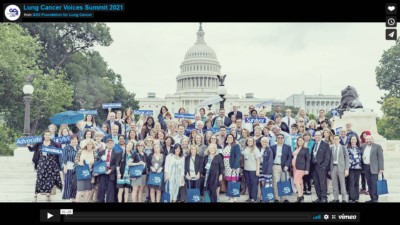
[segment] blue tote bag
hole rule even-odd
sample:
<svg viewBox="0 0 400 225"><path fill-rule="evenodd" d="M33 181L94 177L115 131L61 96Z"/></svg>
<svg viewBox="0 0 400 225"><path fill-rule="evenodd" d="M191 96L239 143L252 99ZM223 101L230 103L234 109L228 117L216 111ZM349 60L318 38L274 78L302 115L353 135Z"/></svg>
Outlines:
<svg viewBox="0 0 400 225"><path fill-rule="evenodd" d="M101 160L94 163L93 173L94 172L96 174L106 174L107 171L106 170L107 166L106 161L103 161Z"/></svg>
<svg viewBox="0 0 400 225"><path fill-rule="evenodd" d="M199 190L198 186L198 181L196 181L196 187L197 188L191 188L190 181L191 180L188 180L187 199L186 199L188 203L197 203L201 202L200 188Z"/></svg>
<svg viewBox="0 0 400 225"><path fill-rule="evenodd" d="M148 180L147 185L160 186L161 186L163 178L163 173L158 173L150 172Z"/></svg>
<svg viewBox="0 0 400 225"><path fill-rule="evenodd" d="M229 197L240 197L240 182L236 181L231 181L227 182L227 190L226 195ZM235 170L232 170L231 177L233 177L233 171Z"/></svg>
<svg viewBox="0 0 400 225"><path fill-rule="evenodd" d="M278 195L281 196L291 196L293 193L292 186L290 180L289 178L288 180L287 171L285 174L285 179L283 182L282 180L277 183L278 189Z"/></svg>
<svg viewBox="0 0 400 225"><path fill-rule="evenodd" d="M261 191L262 191L262 196L263 202L267 202L272 201L275 199L274 196L274 191L273 187L263 187Z"/></svg>
<svg viewBox="0 0 400 225"><path fill-rule="evenodd" d="M82 166L78 165L78 167L77 165L75 169L76 171L76 176L77 180L87 180L91 179L91 174L89 165L84 161L84 165Z"/></svg>
<svg viewBox="0 0 400 225"><path fill-rule="evenodd" d="M142 163L141 165L129 166L129 174L130 178L137 178L142 176L143 171L145 167Z"/></svg>
<svg viewBox="0 0 400 225"><path fill-rule="evenodd" d="M380 195L388 194L389 193L388 190L387 180L383 178L385 177L384 176L382 173L382 178L380 181L378 178L377 183L377 194Z"/></svg>
<svg viewBox="0 0 400 225"><path fill-rule="evenodd" d="M164 203L169 203L170 201L169 186L169 181L167 181L165 185L165 188L161 198L161 202Z"/></svg>

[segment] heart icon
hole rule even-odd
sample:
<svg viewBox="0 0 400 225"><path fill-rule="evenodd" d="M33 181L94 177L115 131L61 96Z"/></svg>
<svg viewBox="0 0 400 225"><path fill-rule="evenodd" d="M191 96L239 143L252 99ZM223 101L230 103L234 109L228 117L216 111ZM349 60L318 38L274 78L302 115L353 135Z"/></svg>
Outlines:
<svg viewBox="0 0 400 225"><path fill-rule="evenodd" d="M395 10L395 6L388 6L388 9L391 11Z"/></svg>

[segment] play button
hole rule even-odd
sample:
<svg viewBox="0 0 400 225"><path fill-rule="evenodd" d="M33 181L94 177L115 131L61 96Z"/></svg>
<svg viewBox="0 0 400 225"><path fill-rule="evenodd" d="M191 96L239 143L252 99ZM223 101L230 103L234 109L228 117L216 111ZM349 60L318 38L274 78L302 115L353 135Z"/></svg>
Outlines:
<svg viewBox="0 0 400 225"><path fill-rule="evenodd" d="M49 209L47 210L40 210L40 222L61 222L60 210Z"/></svg>

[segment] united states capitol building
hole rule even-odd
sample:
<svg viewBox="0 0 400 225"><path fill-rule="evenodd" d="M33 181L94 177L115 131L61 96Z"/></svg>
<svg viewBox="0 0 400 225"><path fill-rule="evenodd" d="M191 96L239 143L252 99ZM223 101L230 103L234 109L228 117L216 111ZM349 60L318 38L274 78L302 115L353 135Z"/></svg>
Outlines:
<svg viewBox="0 0 400 225"><path fill-rule="evenodd" d="M165 98L161 98L157 97L155 92L150 92L146 98L138 98L140 110L153 110L153 115L158 115L160 108L164 105L168 108L170 112L177 113L180 107L185 108L187 113L198 113L199 109L203 107L207 110L208 106L198 106L201 102L212 97L217 97L219 82L217 75L225 75L221 71L221 66L213 49L206 44L205 39L205 34L201 24L197 33L197 42L185 53L183 61L180 66L180 72L176 78L176 92L173 94L167 94ZM266 101L272 101L272 106L276 104L283 105L287 105L299 107L299 102L293 101L276 100L273 96L260 96L263 98L256 98L253 93L246 93L244 97L240 98L238 94L227 93L224 107L228 112L232 110L232 105L237 105L242 112L247 112L250 105L257 105ZM212 104L212 111L216 112L219 108L219 103ZM271 111L271 104L263 106L265 111ZM320 96L313 102L325 101L324 96ZM334 96L335 102L340 100L340 96ZM309 106L304 103L300 103L301 106ZM333 97L329 96L329 102ZM227 79L230 79L228 74ZM262 108L261 105L258 109Z"/></svg>

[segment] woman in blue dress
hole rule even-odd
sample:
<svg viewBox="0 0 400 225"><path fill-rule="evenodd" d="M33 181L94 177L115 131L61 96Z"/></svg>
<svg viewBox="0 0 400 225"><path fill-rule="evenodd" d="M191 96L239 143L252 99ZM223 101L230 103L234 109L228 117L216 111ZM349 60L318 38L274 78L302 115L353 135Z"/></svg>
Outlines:
<svg viewBox="0 0 400 225"><path fill-rule="evenodd" d="M76 192L76 187L73 183L74 169L74 165L76 153L80 150L80 146L78 144L78 136L76 135L72 135L71 137L70 144L68 144L63 148L62 163L64 170L64 190L62 198L67 200L70 199L75 202Z"/></svg>

